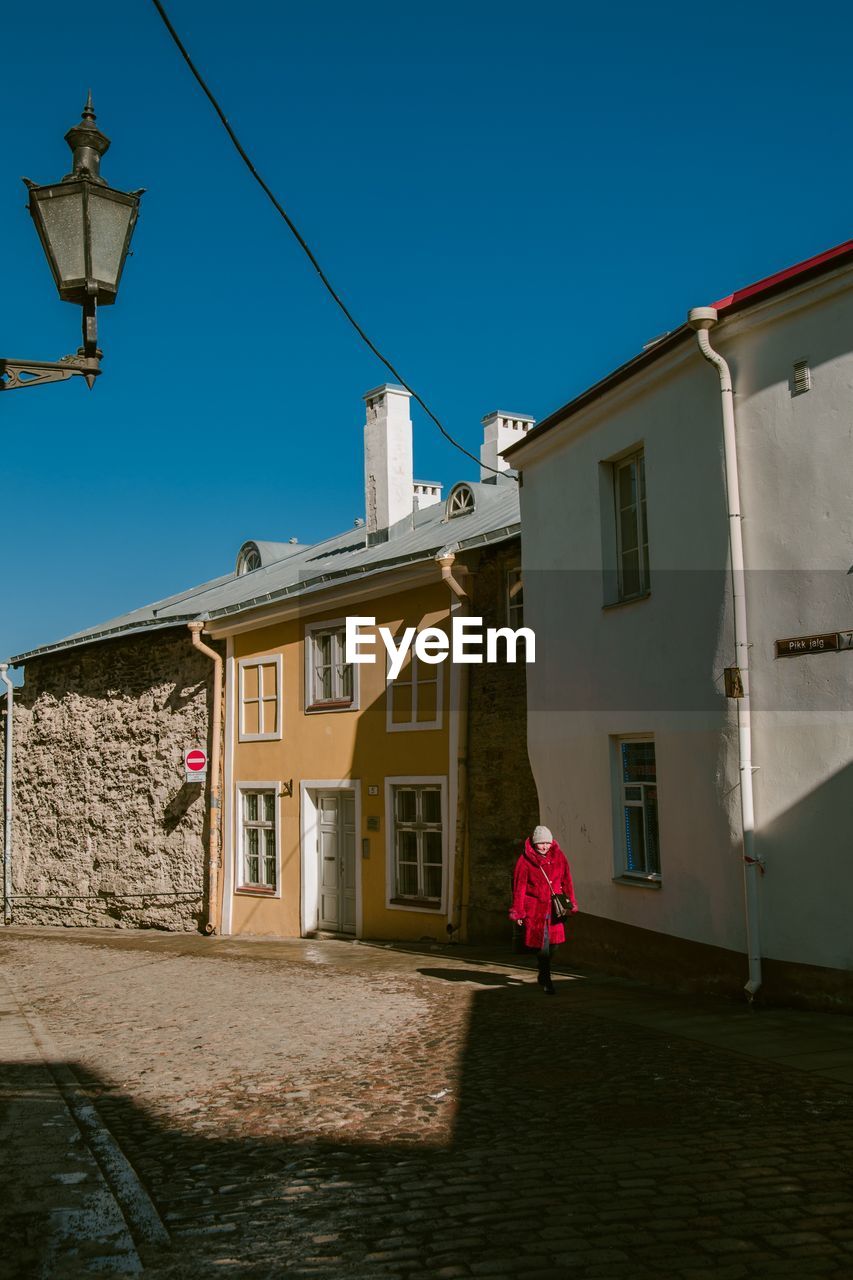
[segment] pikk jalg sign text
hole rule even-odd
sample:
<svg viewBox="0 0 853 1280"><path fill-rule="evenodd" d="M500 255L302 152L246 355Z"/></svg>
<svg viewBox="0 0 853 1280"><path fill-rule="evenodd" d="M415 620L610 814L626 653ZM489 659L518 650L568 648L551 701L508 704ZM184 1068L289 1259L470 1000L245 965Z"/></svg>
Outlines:
<svg viewBox="0 0 853 1280"><path fill-rule="evenodd" d="M775 645L776 657L788 657L853 649L853 631L844 631L840 632L817 634L776 640Z"/></svg>

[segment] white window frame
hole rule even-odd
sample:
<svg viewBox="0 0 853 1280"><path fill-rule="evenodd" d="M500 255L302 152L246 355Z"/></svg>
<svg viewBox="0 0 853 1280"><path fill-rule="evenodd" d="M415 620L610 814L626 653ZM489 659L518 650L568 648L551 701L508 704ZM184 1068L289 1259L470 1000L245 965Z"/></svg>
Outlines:
<svg viewBox="0 0 853 1280"><path fill-rule="evenodd" d="M319 701L314 700L314 646L315 636L321 633L340 631L345 636L346 618L338 618L305 625L304 642L304 678L305 714L319 714L357 711L359 707L359 664L349 664L352 668L352 698L348 701L341 700Z"/></svg>
<svg viewBox="0 0 853 1280"><path fill-rule="evenodd" d="M389 910L413 912L434 915L447 915L450 861L449 857L447 775L433 776L386 776L385 783L386 850L386 906ZM441 796L442 850L442 894L440 900L432 900L428 903L423 900L396 900L396 854L394 788L408 786L439 787Z"/></svg>
<svg viewBox="0 0 853 1280"><path fill-rule="evenodd" d="M238 660L238 701L239 709L238 738L239 742L282 740L283 706L283 659L281 653L277 654ZM245 671L251 667L275 666L276 684L275 700L276 704L275 729L272 733L248 733L244 727L244 709L247 703L257 701L259 705L259 725L263 723L261 713L263 701L270 702L272 697L263 697L261 675L259 671L258 699L249 699L245 698Z"/></svg>
<svg viewBox="0 0 853 1280"><path fill-rule="evenodd" d="M507 625L515 631L523 625L523 578L522 567L520 563L507 565L505 573L506 613ZM520 595L521 601L517 600Z"/></svg>
<svg viewBox="0 0 853 1280"><path fill-rule="evenodd" d="M650 558L648 552L648 537L647 498L645 476L645 449L641 447L611 462L614 512L616 524L616 564L617 598L619 602L640 599L650 594ZM622 513L619 496L619 473L629 467L636 467L636 517L639 590L626 593L623 575L623 546Z"/></svg>
<svg viewBox="0 0 853 1280"><path fill-rule="evenodd" d="M234 785L235 832L234 862L234 893L279 900L282 895L281 884L281 781L240 781ZM246 883L243 876L244 862L244 798L247 792L273 792L274 799L276 882L273 892L261 884L254 885Z"/></svg>
<svg viewBox="0 0 853 1280"><path fill-rule="evenodd" d="M659 782L656 743L654 734L637 732L611 737L612 759L612 788L614 823L614 879L651 887L660 887L662 880L661 871L634 870L628 869L628 854L624 815L625 806L643 809L644 845L647 838L647 825L645 799L645 789L648 784L640 782L626 783L623 778L622 761L622 747L626 744L651 744L655 749L655 787L657 794L657 850L659 863L661 859ZM626 788L641 788L640 800L626 797Z"/></svg>
<svg viewBox="0 0 853 1280"><path fill-rule="evenodd" d="M444 662L432 665L420 661L414 651L415 635L413 639L410 669L412 676L411 681L391 680L389 676L391 657L387 654L386 665L386 732L400 732L441 729L443 725ZM412 685L412 722L393 722L393 705L394 689L397 684L405 686ZM418 695L418 686L434 683L436 687L436 717L431 721L417 721ZM424 680L418 675L422 667L429 672L435 672L435 677Z"/></svg>
<svg viewBox="0 0 853 1280"><path fill-rule="evenodd" d="M453 489L447 497L445 519L449 520L473 513L476 508L476 499L474 491L467 482L459 482Z"/></svg>
<svg viewBox="0 0 853 1280"><path fill-rule="evenodd" d="M240 553L237 568L237 576L242 576L248 573L254 572L263 567L261 555L256 546L250 546Z"/></svg>

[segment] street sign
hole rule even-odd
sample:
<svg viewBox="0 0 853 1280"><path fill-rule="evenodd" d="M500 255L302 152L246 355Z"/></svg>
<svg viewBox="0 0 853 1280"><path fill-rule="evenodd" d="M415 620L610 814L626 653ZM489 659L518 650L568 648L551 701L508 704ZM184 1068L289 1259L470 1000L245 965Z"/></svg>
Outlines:
<svg viewBox="0 0 853 1280"><path fill-rule="evenodd" d="M184 754L185 773L187 782L202 783L206 782L207 756L205 751L199 748L190 748Z"/></svg>
<svg viewBox="0 0 853 1280"><path fill-rule="evenodd" d="M824 633L784 639L775 641L776 657L786 657L837 651L846 645L839 643L839 633Z"/></svg>

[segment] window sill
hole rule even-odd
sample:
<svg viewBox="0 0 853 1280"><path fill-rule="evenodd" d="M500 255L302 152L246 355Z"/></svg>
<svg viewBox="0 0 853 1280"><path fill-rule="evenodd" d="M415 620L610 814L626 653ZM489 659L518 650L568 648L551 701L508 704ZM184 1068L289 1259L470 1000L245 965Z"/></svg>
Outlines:
<svg viewBox="0 0 853 1280"><path fill-rule="evenodd" d="M333 700L312 703L305 708L305 714L311 714L335 711L346 711L358 709L355 703L354 699L343 699Z"/></svg>
<svg viewBox="0 0 853 1280"><path fill-rule="evenodd" d="M608 611L639 603L650 598L651 594L651 589L639 594L604 603L602 606L602 611Z"/></svg>
<svg viewBox="0 0 853 1280"><path fill-rule="evenodd" d="M386 725L387 732L391 733L398 732L421 731L437 730L442 728L442 721L433 721L431 722L408 722L390 723Z"/></svg>
<svg viewBox="0 0 853 1280"><path fill-rule="evenodd" d="M432 899L423 899L397 896L390 899L390 905L397 906L404 906L424 910L439 912L441 908L440 900Z"/></svg>
<svg viewBox="0 0 853 1280"><path fill-rule="evenodd" d="M241 885L235 889L235 893L272 898L276 896L277 892L274 887L247 885Z"/></svg>
<svg viewBox="0 0 853 1280"><path fill-rule="evenodd" d="M612 877L613 883L639 888L658 890L662 889L662 879L660 875L653 875L645 876L643 875L626 873Z"/></svg>

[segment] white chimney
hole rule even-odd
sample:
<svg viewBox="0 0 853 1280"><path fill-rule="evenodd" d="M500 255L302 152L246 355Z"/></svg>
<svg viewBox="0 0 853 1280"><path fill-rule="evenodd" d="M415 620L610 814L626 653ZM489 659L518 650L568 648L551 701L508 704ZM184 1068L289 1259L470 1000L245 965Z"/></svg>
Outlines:
<svg viewBox="0 0 853 1280"><path fill-rule="evenodd" d="M409 412L410 393L400 386L385 384L365 394L366 414L364 437L366 529L369 543L387 539L387 528L406 517L411 518L413 505L412 425Z"/></svg>
<svg viewBox="0 0 853 1280"><path fill-rule="evenodd" d="M420 510L441 502L442 490L441 484L431 482L415 481L413 486L414 496L414 510Z"/></svg>
<svg viewBox="0 0 853 1280"><path fill-rule="evenodd" d="M483 443L480 448L480 459L481 465L480 478L481 482L495 481L494 471L508 471L511 465L501 457L503 451L523 438L535 424L535 419L529 416L495 411L485 416L482 420L484 431Z"/></svg>

